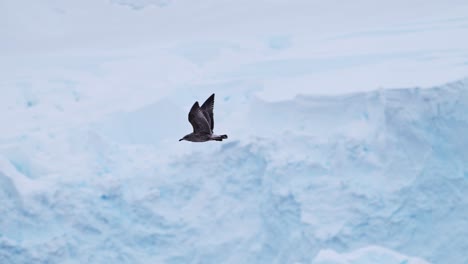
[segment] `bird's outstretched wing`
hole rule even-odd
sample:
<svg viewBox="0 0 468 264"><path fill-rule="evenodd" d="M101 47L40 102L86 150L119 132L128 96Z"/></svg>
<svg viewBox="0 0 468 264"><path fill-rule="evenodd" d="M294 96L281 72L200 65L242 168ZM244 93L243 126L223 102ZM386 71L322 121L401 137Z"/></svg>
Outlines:
<svg viewBox="0 0 468 264"><path fill-rule="evenodd" d="M191 124L193 128L193 132L196 133L207 133L211 134L211 131L208 120L205 117L202 110L201 110L198 102L195 102L190 111L188 115L188 119Z"/></svg>
<svg viewBox="0 0 468 264"><path fill-rule="evenodd" d="M214 120L213 116L214 100L215 94L212 94L203 104L201 107L201 109L206 119L210 125L210 128L213 133L214 127Z"/></svg>

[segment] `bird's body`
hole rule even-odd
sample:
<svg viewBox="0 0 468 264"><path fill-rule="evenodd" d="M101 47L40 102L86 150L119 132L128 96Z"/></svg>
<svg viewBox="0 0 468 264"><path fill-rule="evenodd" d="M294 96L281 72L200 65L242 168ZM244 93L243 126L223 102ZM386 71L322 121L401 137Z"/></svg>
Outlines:
<svg viewBox="0 0 468 264"><path fill-rule="evenodd" d="M203 104L200 108L198 101L194 103L188 115L188 119L191 124L193 128L193 132L185 136L181 139L179 141L185 140L193 142L204 142L213 140L218 141L222 141L223 139L227 139L227 135L217 135L213 134L214 124L213 112L214 104L214 98L215 94L212 94Z"/></svg>

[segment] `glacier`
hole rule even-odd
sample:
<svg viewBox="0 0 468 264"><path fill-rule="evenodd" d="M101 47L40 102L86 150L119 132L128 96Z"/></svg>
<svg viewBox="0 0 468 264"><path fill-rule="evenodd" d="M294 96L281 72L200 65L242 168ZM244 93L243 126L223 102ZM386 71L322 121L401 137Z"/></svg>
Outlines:
<svg viewBox="0 0 468 264"><path fill-rule="evenodd" d="M333 96L299 95L292 99L270 102L247 93L239 93L239 84L219 84L215 109L216 128L229 132L229 140L220 144L183 144L176 141L190 126L186 120L186 104L194 97L173 92L145 106L103 114L89 122L75 122L47 127L35 126L45 120L38 116L15 128L16 134L6 128L0 139L0 200L2 204L0 223L0 263L309 263L314 264L383 263L387 264L467 263L468 209L468 136L468 79L429 88L384 89ZM210 86L198 89L197 93L214 88ZM31 108L26 102L20 107Z"/></svg>

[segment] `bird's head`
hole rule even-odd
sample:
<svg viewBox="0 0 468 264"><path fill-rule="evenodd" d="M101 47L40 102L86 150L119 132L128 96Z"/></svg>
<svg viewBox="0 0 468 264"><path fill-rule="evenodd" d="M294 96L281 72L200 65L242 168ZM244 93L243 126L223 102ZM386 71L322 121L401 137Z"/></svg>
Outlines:
<svg viewBox="0 0 468 264"><path fill-rule="evenodd" d="M179 139L179 142L187 139L188 135L185 135L183 138Z"/></svg>

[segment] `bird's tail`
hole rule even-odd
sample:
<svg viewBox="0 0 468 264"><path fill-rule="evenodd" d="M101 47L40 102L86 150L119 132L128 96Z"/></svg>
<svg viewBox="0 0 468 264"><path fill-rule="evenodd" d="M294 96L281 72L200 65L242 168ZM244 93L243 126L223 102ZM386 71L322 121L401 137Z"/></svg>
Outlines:
<svg viewBox="0 0 468 264"><path fill-rule="evenodd" d="M224 134L225 135L221 135L213 137L213 140L220 141L224 140L222 139L227 139L228 137L228 136Z"/></svg>

